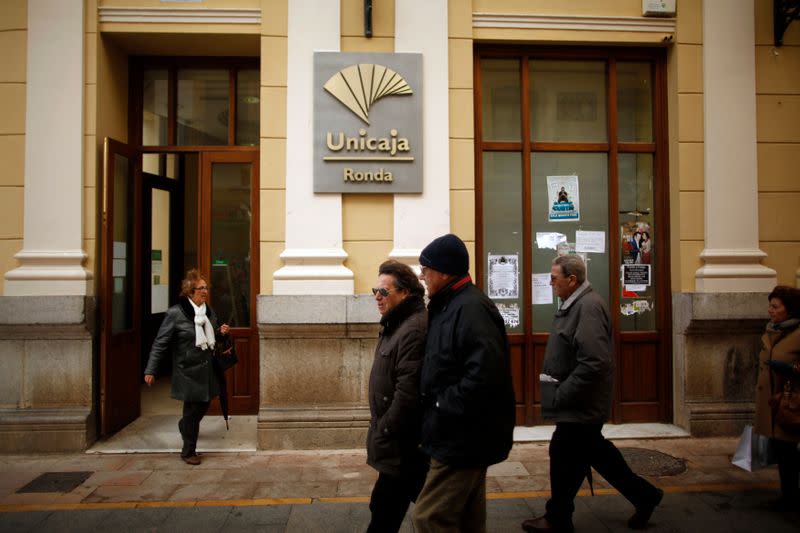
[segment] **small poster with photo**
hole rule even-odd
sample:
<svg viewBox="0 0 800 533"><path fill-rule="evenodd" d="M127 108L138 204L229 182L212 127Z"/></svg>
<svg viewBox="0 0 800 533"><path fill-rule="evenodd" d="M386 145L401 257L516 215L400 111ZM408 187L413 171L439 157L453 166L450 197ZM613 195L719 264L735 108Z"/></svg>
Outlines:
<svg viewBox="0 0 800 533"><path fill-rule="evenodd" d="M579 180L577 175L570 176L547 176L548 202L549 202L548 215L548 222L554 222L568 221L572 222L580 220Z"/></svg>
<svg viewBox="0 0 800 533"><path fill-rule="evenodd" d="M621 225L621 256L623 264L651 264L653 248L652 233L650 225L645 222L626 222Z"/></svg>

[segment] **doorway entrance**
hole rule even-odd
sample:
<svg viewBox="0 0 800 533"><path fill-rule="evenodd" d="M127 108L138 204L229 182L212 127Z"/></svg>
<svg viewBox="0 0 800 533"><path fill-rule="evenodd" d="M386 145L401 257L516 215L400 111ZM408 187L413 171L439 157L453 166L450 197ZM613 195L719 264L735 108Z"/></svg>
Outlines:
<svg viewBox="0 0 800 533"><path fill-rule="evenodd" d="M178 410L180 404L169 398L170 359L157 373L161 385L152 390L143 390L142 378L150 348L168 308L178 302L182 277L189 268L199 268L209 279L212 289L209 301L222 323L230 324L240 362L226 373L230 414L235 415L256 414L258 407L258 348L254 303L258 292L257 229L252 217L258 211L258 152L254 150L230 152L211 150L138 154L125 144L109 139L107 143L102 252L104 262L101 340L101 433L108 437L142 415L143 398L150 414L162 414ZM213 402L210 415L219 414L218 402Z"/></svg>

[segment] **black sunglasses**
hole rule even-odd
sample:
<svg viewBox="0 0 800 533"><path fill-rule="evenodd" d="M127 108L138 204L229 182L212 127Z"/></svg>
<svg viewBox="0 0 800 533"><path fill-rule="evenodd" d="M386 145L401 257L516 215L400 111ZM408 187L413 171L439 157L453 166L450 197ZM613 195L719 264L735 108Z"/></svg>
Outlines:
<svg viewBox="0 0 800 533"><path fill-rule="evenodd" d="M391 290L386 288L381 287L381 288L371 288L373 295L378 295L376 294L380 293L382 297L387 297L391 291Z"/></svg>

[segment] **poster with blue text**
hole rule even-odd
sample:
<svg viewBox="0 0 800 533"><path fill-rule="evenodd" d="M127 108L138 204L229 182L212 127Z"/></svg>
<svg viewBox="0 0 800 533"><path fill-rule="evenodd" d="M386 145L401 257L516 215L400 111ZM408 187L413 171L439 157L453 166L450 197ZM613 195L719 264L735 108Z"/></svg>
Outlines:
<svg viewBox="0 0 800 533"><path fill-rule="evenodd" d="M547 176L548 200L549 204L548 215L548 222L554 222L567 221L572 222L580 220L579 193L579 182L577 174L569 176Z"/></svg>

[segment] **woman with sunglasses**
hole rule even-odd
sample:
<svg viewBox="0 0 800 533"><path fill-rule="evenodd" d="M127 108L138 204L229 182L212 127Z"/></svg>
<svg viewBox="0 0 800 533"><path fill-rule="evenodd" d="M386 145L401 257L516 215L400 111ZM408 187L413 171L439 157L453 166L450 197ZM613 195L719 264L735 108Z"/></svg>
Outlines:
<svg viewBox="0 0 800 533"><path fill-rule="evenodd" d="M152 346L144 378L148 386L153 384L160 361L168 352L172 356L171 398L183 401L183 415L177 424L183 440L181 459L189 465L198 465L202 462L196 452L200 422L208 410L211 400L220 394L220 387L215 373L212 359L218 336L227 336L230 328L226 323L218 327L216 315L208 304L209 288L208 281L196 268L188 271L181 285L181 296L178 303L168 309Z"/></svg>
<svg viewBox="0 0 800 533"><path fill-rule="evenodd" d="M428 460L419 450L421 419L419 396L419 380L427 332L427 314L423 300L424 289L411 267L391 259L380 265L377 287L372 290L381 318L381 329L369 380L369 399L371 418L367 439L367 463L379 472L370 500L371 520L367 532L395 532L399 530L410 502L415 501L423 485L427 471Z"/></svg>

